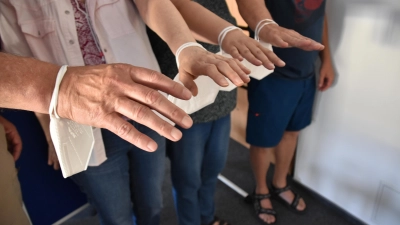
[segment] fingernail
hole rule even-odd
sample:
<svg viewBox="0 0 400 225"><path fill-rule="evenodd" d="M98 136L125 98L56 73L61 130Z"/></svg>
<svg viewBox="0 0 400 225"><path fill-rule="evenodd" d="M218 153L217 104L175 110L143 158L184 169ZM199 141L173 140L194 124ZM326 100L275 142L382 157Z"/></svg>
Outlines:
<svg viewBox="0 0 400 225"><path fill-rule="evenodd" d="M148 150L153 152L156 151L158 146L157 145L155 142L149 142L149 144L147 146Z"/></svg>
<svg viewBox="0 0 400 225"><path fill-rule="evenodd" d="M179 140L182 136L181 130L180 132L178 129L174 128L171 133L171 135L174 139L175 141Z"/></svg>
<svg viewBox="0 0 400 225"><path fill-rule="evenodd" d="M192 126L193 122L190 116L185 116L182 120L182 124L186 127L188 127Z"/></svg>

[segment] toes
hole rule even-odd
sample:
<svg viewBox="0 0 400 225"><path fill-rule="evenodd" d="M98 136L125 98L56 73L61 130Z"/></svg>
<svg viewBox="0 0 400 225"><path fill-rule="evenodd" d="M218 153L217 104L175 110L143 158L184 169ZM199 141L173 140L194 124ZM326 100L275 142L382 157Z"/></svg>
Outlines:
<svg viewBox="0 0 400 225"><path fill-rule="evenodd" d="M297 210L301 211L305 210L306 206L306 205L303 199L301 198L297 207Z"/></svg>
<svg viewBox="0 0 400 225"><path fill-rule="evenodd" d="M264 215L260 215L260 218L265 222L268 224L274 223L275 221L275 217L273 215L269 215L263 214Z"/></svg>

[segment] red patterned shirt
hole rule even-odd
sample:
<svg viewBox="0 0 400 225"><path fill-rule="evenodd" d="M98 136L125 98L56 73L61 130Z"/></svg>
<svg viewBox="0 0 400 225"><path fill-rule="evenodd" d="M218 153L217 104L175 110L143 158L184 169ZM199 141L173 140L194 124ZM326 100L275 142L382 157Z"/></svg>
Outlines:
<svg viewBox="0 0 400 225"><path fill-rule="evenodd" d="M71 0L74 11L75 22L78 36L79 43L85 65L95 65L104 64L105 62L103 54L96 44L95 38L92 32L88 21L86 15L86 9L84 1L77 0L78 6L75 0Z"/></svg>

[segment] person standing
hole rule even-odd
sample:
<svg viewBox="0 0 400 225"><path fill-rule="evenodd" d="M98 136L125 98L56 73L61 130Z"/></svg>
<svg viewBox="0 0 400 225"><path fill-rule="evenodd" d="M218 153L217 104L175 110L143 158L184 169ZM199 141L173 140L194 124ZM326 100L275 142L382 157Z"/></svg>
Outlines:
<svg viewBox="0 0 400 225"><path fill-rule="evenodd" d="M18 174L17 170L15 167L15 162L20 156L22 148L22 142L18 132L15 126L0 115L0 188L1 192L0 197L0 224L8 224L29 225L30 223L29 219L23 208L22 196L17 174Z"/></svg>
<svg viewBox="0 0 400 225"><path fill-rule="evenodd" d="M38 59L60 65L82 66L87 65L100 65L106 63L125 63L150 69L159 72L159 67L151 49L146 33L144 22L153 29L166 41L173 52L177 52L185 44L195 41L185 22L170 1L146 0L93 1L75 0L52 1L26 0L0 0L0 13L5 16L0 17L0 26L3 43L6 51L15 54L21 53L26 56L34 56ZM102 224L132 224L136 218L136 224L159 224L162 205L162 180L164 176L165 146L165 136L176 141L182 137L182 133L157 117L152 117L153 113L150 109L155 109L166 103L162 101L161 94L151 88L139 88L143 85L138 85L138 89L118 88L130 95L144 95L143 104L135 104L130 107L123 107L131 98L118 99L114 106L119 112L109 115L118 124L124 121L123 126L115 128L117 134L104 129L101 132L108 160L98 166L91 166L86 170L71 177L88 196L88 200L98 211ZM234 60L215 55L197 46L190 46L181 51L179 59L183 82L194 93L193 79L197 76L207 74L217 83L223 86L228 84L226 77L230 78L235 84L240 85L249 81L245 68ZM179 124L186 128L192 125L192 119L175 108L162 114L169 116L179 113L182 117ZM93 82L85 87L94 91L111 82L119 84L123 83L117 79L105 79L100 82ZM132 77L142 81L146 86L159 85L159 78L155 71L152 77ZM130 136L139 133L136 137L136 147L118 136ZM99 94L109 96L115 95L113 90ZM74 95L73 101L81 102L81 95ZM98 112L91 113L89 117L96 117L102 110L98 107ZM125 114L133 120L126 121L120 114ZM214 66L215 70L206 72L208 66ZM157 132L149 128L155 125L159 128ZM91 105L95 106L97 99L93 97ZM44 129L49 129L48 124L42 123ZM136 123L136 119L146 123ZM78 82L73 86L83 85ZM151 116L152 120L145 120Z"/></svg>
<svg viewBox="0 0 400 225"><path fill-rule="evenodd" d="M261 80L251 80L248 87L248 98L249 102L248 123L246 133L246 140L251 145L250 150L251 163L256 181L256 187L253 196L253 200L257 216L265 223L270 224L276 222L276 213L273 209L270 198L274 197L295 212L303 212L306 208L305 202L288 184L286 179L296 148L299 132L311 123L313 105L316 90L325 91L331 86L334 79L334 73L330 55L328 39L327 23L325 15L326 0L237 0L239 10L242 16L252 29L259 33L260 39L273 45L275 54L287 63L283 68L275 68L275 72ZM276 159L275 170L270 191L268 187L266 177L269 166L268 151L275 151ZM322 62L319 79L316 83L316 73L313 66L319 54ZM323 46L317 44L312 41L322 42ZM255 28L265 24L259 31Z"/></svg>

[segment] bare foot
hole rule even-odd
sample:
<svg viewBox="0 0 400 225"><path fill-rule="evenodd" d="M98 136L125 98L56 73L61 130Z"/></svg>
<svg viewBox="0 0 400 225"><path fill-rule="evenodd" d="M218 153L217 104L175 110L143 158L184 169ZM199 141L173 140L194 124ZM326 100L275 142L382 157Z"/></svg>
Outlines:
<svg viewBox="0 0 400 225"><path fill-rule="evenodd" d="M287 190L287 191L281 193L278 195L284 199L284 200L290 204L292 203L295 197L294 193L291 190ZM303 199L304 198L300 198L299 203L296 208L299 211L304 211L306 209L306 205ZM281 187L278 187L274 185L275 187L279 188Z"/></svg>
<svg viewBox="0 0 400 225"><path fill-rule="evenodd" d="M275 216L273 215L262 213L261 213L257 216L261 217L259 218L265 222L265 223L270 224L274 223L276 220ZM271 199L265 198L267 199L262 199L260 202L261 208L266 209L273 209L272 204L270 200ZM260 190L260 193L257 189L256 191L256 194L261 194L263 195L268 194L268 189L264 189L266 190Z"/></svg>

